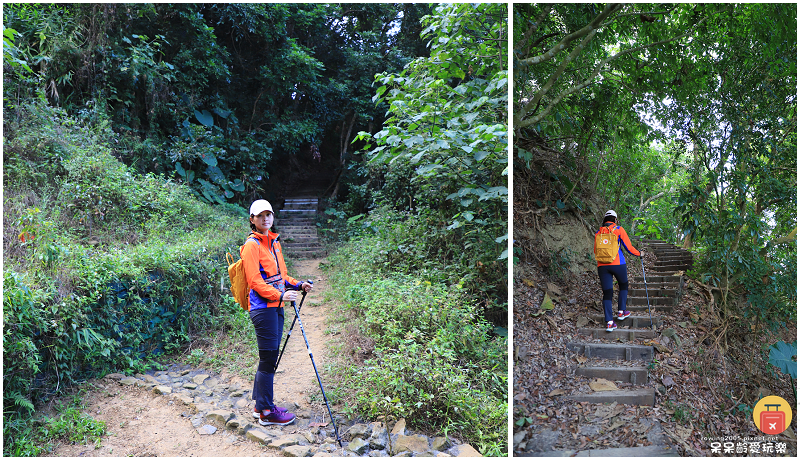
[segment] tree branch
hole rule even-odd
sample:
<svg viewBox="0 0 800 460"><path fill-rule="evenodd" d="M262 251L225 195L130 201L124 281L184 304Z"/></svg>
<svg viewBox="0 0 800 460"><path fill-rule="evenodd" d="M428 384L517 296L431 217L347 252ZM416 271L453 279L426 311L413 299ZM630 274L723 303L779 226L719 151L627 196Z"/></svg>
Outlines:
<svg viewBox="0 0 800 460"><path fill-rule="evenodd" d="M566 48L568 44L585 36L590 33L596 33L599 26L608 16L618 11L623 7L619 4L608 4L603 11L588 24L577 31L570 34L565 37L557 44L549 50L540 55L520 60L519 63L524 66L539 64L553 59L558 53Z"/></svg>
<svg viewBox="0 0 800 460"><path fill-rule="evenodd" d="M522 116L526 115L532 105L528 102L519 116L515 115L515 127L523 128L539 122L565 97L583 89L591 84L594 78L599 74L603 67L611 61L617 59L622 56L655 46L677 40L688 36L701 24L707 19L703 18L689 31L684 34L660 41L622 51L606 59L597 65L595 69L584 82L567 89L553 99L541 113L534 117L527 120L522 120ZM537 100L542 98L537 93ZM541 93L544 87L538 92Z"/></svg>

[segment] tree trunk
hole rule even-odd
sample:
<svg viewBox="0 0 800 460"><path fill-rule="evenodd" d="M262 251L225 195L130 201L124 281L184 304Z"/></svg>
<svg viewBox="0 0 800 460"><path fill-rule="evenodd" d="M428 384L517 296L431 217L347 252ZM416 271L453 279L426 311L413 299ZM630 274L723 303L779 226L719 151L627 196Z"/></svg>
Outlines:
<svg viewBox="0 0 800 460"><path fill-rule="evenodd" d="M340 180L342 176L345 165L347 152L352 131L356 118L356 114L354 111L346 134L344 129L346 121L346 116L343 120L342 129L340 139L340 151L339 172L336 177L335 183L331 197L336 197L338 193L341 181Z"/></svg>
<svg viewBox="0 0 800 460"><path fill-rule="evenodd" d="M669 192L671 194L672 190L661 192L649 198L645 201L643 195L640 199L640 206L635 215L634 216L633 222L631 226L631 230L630 234L635 236L635 231L637 223L636 218L638 218L643 212L650 204L654 200L659 198Z"/></svg>

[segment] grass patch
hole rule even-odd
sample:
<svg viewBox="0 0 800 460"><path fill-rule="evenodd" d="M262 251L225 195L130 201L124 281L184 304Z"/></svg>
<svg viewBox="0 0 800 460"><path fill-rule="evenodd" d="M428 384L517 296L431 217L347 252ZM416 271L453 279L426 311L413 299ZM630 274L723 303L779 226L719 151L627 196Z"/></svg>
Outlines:
<svg viewBox="0 0 800 460"><path fill-rule="evenodd" d="M369 420L406 418L409 427L435 435L449 435L472 444L484 455L505 456L507 447L507 338L493 334L493 326L486 321L477 307L478 303L460 283L447 284L447 273L439 273L435 263L428 264L427 273L410 274L387 270L384 247L391 244L394 237L415 231L402 224L414 225L411 219L398 224L397 216L385 215L369 223L390 231L371 235L368 231L340 247L324 268L332 285L325 300L335 304L330 329L341 334L337 351L339 357L331 370L336 376L328 397L343 405L343 413L356 414Z"/></svg>
<svg viewBox="0 0 800 460"><path fill-rule="evenodd" d="M4 456L25 457L34 457L52 453L56 446L61 443L79 444L84 445L94 444L96 449L101 446L101 437L106 434L106 422L98 421L81 411L84 407L81 401L81 393L71 396L67 404L57 404L55 414L51 416L42 416L41 418L24 420L18 418L10 420L4 423L4 431L13 432L13 437L4 439ZM15 426L7 427L8 422Z"/></svg>

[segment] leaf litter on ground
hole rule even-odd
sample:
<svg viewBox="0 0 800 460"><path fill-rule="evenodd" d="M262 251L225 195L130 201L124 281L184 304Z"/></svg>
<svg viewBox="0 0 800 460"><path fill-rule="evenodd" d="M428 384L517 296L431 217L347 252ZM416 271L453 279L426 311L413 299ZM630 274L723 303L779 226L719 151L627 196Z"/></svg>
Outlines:
<svg viewBox="0 0 800 460"><path fill-rule="evenodd" d="M573 374L576 368L589 360L568 350L565 344L574 340L600 343L604 340L578 335L578 327L599 327L591 317L599 312L601 292L596 275L592 273L568 276L565 280L551 280L542 271L523 265L515 267L513 312L514 328L514 420L524 420L522 426L515 424L514 452L525 452L526 438L547 430L559 432L552 449L589 449L651 445L648 435L653 435L653 423L659 424L667 439L682 455L711 455L711 445L705 438L724 436L754 437L762 434L755 429L751 413L739 407L753 407L753 386L775 395L781 383L768 371L766 351L759 348L760 343L791 342L796 339L796 325L787 329L795 331L778 336L765 333L746 350L729 350L725 355L711 343L701 341L707 333L719 327L708 312L703 289L688 278L682 297L671 313L657 312L663 321L659 333L671 327L675 332L675 338L662 335L651 339L638 338L624 343L655 346L655 362L650 365L647 387L654 388L657 396L656 407L630 407L618 414L598 419L611 405L576 402L562 397L577 392L588 392L591 379ZM796 454L796 417L784 436L788 454ZM649 274L653 271L655 255L647 250L644 260ZM612 360L592 360L595 365L618 367L626 364ZM629 277L641 276L641 268L633 263L629 268ZM553 310L539 309L546 295L553 304ZM756 378L755 382L744 381L743 365ZM628 383L612 382L619 388L632 387ZM648 283L648 289L658 287L653 283Z"/></svg>

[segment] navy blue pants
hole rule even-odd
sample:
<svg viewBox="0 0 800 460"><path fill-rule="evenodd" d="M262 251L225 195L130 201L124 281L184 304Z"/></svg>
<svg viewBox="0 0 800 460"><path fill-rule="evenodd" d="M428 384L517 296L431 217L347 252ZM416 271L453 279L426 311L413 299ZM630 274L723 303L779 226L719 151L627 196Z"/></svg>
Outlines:
<svg viewBox="0 0 800 460"><path fill-rule="evenodd" d="M613 300L613 278L616 278L619 285L619 292L618 305L619 311L625 311L626 307L628 292L628 281L626 264L614 265L598 266L597 270L603 292L603 302L605 321L608 322L613 320L612 302Z"/></svg>
<svg viewBox="0 0 800 460"><path fill-rule="evenodd" d="M259 352L259 363L254 382L253 395L255 402L255 410L259 411L268 410L274 410L275 406L273 401L274 395L273 386L276 363L284 325L284 307L269 307L255 310L250 312L250 317L255 329Z"/></svg>

